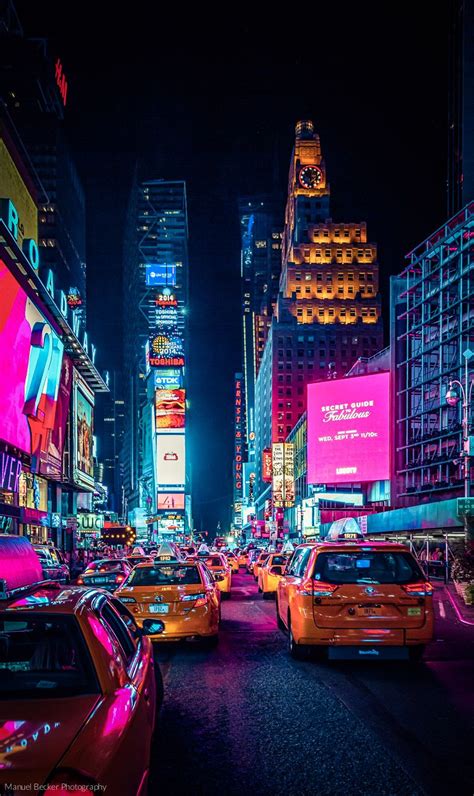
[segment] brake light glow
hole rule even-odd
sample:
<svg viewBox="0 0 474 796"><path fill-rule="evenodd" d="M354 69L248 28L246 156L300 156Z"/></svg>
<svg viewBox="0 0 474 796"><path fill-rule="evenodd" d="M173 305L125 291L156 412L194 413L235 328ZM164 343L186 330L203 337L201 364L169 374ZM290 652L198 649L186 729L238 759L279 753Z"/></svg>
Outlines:
<svg viewBox="0 0 474 796"><path fill-rule="evenodd" d="M84 581L82 577L78 577L77 580L77 585L83 585L84 583Z"/></svg>
<svg viewBox="0 0 474 796"><path fill-rule="evenodd" d="M424 582L419 583L402 585L402 587L409 596L419 597L430 596L433 594L433 587L431 583L422 581Z"/></svg>
<svg viewBox="0 0 474 796"><path fill-rule="evenodd" d="M116 575L115 582L117 583L121 583L125 578L125 576L121 574L117 574L119 575Z"/></svg>
<svg viewBox="0 0 474 796"><path fill-rule="evenodd" d="M299 595L304 596L313 596L313 581L310 579L303 581L303 582L297 589Z"/></svg>
<svg viewBox="0 0 474 796"><path fill-rule="evenodd" d="M325 583L318 581L314 582L314 586L313 595L317 597L331 596L338 587L336 584Z"/></svg>

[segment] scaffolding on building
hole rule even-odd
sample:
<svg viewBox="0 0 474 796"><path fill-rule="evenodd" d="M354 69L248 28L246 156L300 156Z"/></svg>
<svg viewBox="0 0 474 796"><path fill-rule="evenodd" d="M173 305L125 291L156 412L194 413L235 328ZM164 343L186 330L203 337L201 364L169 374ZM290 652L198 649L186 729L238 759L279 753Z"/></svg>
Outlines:
<svg viewBox="0 0 474 796"><path fill-rule="evenodd" d="M399 297L397 312L396 398L397 438L396 460L397 490L400 503L408 505L415 500L433 498L438 500L461 495L463 490L462 427L459 407L447 406L445 396L450 380L463 378L464 366L463 352L474 348L474 203L470 203L408 255L409 264L400 276L405 282L405 288Z"/></svg>

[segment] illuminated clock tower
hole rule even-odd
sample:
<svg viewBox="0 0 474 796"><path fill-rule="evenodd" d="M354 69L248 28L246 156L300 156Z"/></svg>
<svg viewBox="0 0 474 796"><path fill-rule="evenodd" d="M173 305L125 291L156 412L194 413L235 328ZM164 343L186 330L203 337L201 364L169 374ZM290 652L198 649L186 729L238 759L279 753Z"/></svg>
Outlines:
<svg viewBox="0 0 474 796"><path fill-rule="evenodd" d="M359 358L369 358L383 347L383 333L379 287L379 272L376 244L368 241L366 224L360 221L336 222L331 219L329 184L319 138L311 121L300 121L296 126L295 143L290 163L287 201L282 246L282 264L278 297L256 382L255 399L257 466L259 454L274 442L284 442L306 409L306 385L312 382L344 376Z"/></svg>

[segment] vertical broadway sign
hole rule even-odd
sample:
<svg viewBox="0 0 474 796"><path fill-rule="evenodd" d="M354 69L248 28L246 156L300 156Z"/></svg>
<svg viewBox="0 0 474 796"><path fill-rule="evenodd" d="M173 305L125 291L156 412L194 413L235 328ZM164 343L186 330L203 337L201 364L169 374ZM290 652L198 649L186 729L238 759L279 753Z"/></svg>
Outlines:
<svg viewBox="0 0 474 796"><path fill-rule="evenodd" d="M235 374L234 391L234 490L234 526L241 526L242 522L243 473L243 377L241 373Z"/></svg>

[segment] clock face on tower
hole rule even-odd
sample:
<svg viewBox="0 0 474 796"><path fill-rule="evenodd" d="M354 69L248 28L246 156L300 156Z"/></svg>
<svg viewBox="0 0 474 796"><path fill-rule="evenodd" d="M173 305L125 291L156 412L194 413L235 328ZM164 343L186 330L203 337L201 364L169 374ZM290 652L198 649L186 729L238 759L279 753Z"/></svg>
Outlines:
<svg viewBox="0 0 474 796"><path fill-rule="evenodd" d="M305 188L315 188L321 183L322 179L322 173L321 169L316 166L308 165L300 169L299 175L299 181L301 185Z"/></svg>

